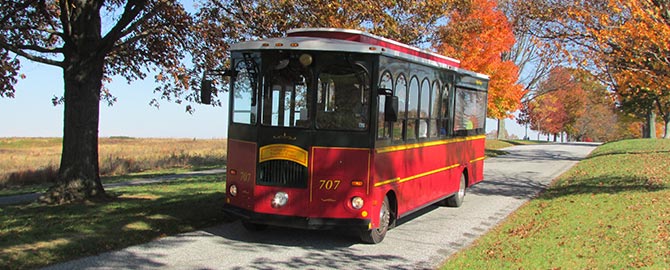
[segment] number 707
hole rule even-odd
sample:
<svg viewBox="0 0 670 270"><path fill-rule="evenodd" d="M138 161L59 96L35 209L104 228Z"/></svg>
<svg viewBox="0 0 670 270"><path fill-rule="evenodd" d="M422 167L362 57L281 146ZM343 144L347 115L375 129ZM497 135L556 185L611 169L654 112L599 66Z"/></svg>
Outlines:
<svg viewBox="0 0 670 270"><path fill-rule="evenodd" d="M339 186L341 182L341 180L320 180L320 184L319 189L322 190L322 189L329 190L336 190Z"/></svg>

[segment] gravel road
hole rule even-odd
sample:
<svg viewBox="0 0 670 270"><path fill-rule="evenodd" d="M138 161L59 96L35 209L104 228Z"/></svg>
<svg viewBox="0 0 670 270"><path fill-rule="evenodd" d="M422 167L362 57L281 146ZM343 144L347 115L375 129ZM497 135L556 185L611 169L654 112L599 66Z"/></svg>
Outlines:
<svg viewBox="0 0 670 270"><path fill-rule="evenodd" d="M384 241L377 245L360 244L357 236L343 231L309 231L274 227L262 232L251 233L246 231L239 222L226 223L203 230L160 239L149 243L53 266L46 269L296 269L434 269L439 266L453 253L467 246L548 185L552 180L590 153L597 146L593 144L546 144L538 145L517 146L504 149L510 154L485 160L485 181L469 189L462 207L452 208L431 206L420 212L399 221L399 225L388 233Z"/></svg>

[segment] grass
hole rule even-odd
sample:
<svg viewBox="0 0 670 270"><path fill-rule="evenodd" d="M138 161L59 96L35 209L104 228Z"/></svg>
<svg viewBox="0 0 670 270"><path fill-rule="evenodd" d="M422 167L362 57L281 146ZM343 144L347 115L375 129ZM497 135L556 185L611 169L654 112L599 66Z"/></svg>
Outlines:
<svg viewBox="0 0 670 270"><path fill-rule="evenodd" d="M545 143L541 141L519 140L486 140L485 151L485 155L488 157L494 157L508 154L507 152L501 149L517 145L530 145L532 144Z"/></svg>
<svg viewBox="0 0 670 270"><path fill-rule="evenodd" d="M670 161L670 140L647 140L622 141L605 144L594 150L588 158L582 161L561 176L544 192L521 208L466 250L456 254L446 262L442 269L620 269L629 268L670 269Z"/></svg>
<svg viewBox="0 0 670 270"><path fill-rule="evenodd" d="M110 138L99 138L99 154L100 172L102 176L115 176L146 171L158 171L168 169L179 168L192 170L204 167L221 166L226 162L226 140L222 139L201 140L187 139L140 139L124 137L114 137ZM52 138L0 138L0 190L4 189L36 185L39 190L41 185L46 186L55 179L60 161L62 139Z"/></svg>
<svg viewBox="0 0 670 270"><path fill-rule="evenodd" d="M225 217L222 211L224 196L225 174L184 178L159 184L117 188L107 191L116 197L107 202L101 202L54 206L36 204L8 206L0 206L0 269L30 269L122 248L150 241L157 238L195 230L222 222Z"/></svg>

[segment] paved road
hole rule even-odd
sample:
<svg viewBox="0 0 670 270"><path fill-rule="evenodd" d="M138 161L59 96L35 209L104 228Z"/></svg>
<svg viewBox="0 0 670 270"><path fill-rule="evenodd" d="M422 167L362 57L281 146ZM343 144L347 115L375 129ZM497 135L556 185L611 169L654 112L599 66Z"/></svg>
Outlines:
<svg viewBox="0 0 670 270"><path fill-rule="evenodd" d="M377 245L360 244L355 235L339 231L309 231L279 228L271 228L267 231L252 233L245 231L239 222L226 223L212 228L165 238L149 243L53 266L48 269L254 269L435 269L450 255L469 244L547 186L552 180L588 154L596 146L585 144L558 144L549 145L518 146L505 149L510 155L487 159L485 165L485 182L469 189L462 208L431 207L409 218L401 220L399 226L389 232L383 242Z"/></svg>

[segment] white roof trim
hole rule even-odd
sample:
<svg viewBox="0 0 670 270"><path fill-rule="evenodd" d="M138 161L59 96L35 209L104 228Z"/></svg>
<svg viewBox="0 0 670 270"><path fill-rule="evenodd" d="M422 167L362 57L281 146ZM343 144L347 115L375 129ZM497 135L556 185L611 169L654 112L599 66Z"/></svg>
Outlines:
<svg viewBox="0 0 670 270"><path fill-rule="evenodd" d="M454 62L458 63L462 62L460 60L439 54L406 44L390 39L372 34L359 30L350 29L334 28L299 28L295 29L287 30L287 33L313 32L331 32L335 33L339 32L342 33L357 34L365 36L398 46L411 50L415 50L436 57L441 58L445 60Z"/></svg>

